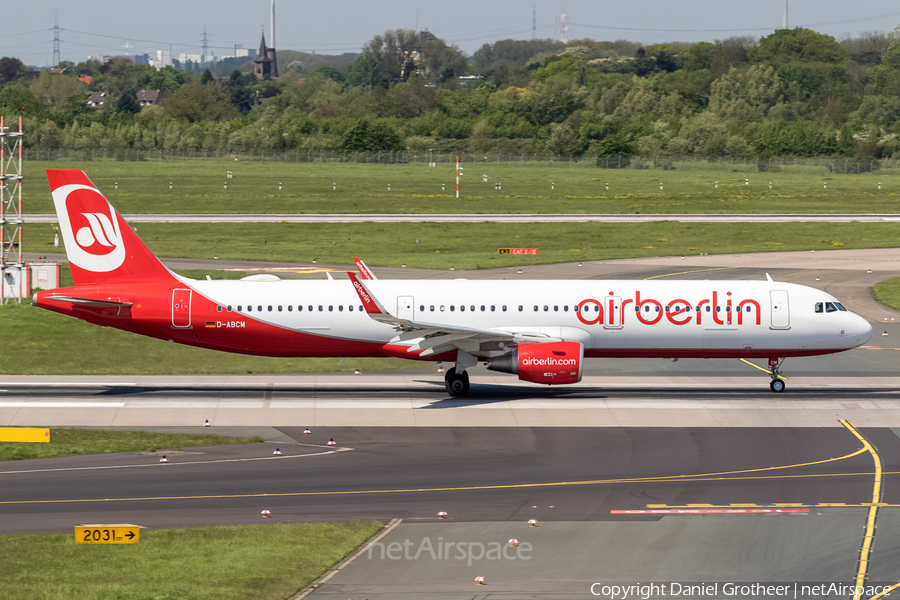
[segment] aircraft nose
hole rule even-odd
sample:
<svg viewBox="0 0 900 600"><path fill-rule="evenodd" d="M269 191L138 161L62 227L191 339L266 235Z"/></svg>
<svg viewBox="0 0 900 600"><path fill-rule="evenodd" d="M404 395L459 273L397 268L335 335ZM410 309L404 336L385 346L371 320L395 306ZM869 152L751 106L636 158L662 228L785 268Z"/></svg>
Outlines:
<svg viewBox="0 0 900 600"><path fill-rule="evenodd" d="M853 333L853 338L857 345L861 345L866 343L872 338L873 332L872 324L863 318L857 315L855 315L854 323L851 329Z"/></svg>

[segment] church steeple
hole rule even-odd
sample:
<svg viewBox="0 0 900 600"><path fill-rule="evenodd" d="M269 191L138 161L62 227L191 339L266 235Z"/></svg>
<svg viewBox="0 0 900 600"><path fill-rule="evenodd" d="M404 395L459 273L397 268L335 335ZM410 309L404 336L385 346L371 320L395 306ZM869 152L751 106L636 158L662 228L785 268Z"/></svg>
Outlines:
<svg viewBox="0 0 900 600"><path fill-rule="evenodd" d="M266 48L264 33L263 31L260 47L257 56L253 59L254 67L254 73L259 80L269 77L270 79L273 75L273 71L272 66L273 62L269 55L269 49Z"/></svg>

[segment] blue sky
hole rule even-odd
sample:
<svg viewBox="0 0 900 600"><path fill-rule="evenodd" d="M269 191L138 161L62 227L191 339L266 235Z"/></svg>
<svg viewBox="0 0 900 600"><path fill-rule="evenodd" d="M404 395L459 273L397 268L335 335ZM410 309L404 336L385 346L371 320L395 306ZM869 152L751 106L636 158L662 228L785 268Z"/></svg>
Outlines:
<svg viewBox="0 0 900 600"><path fill-rule="evenodd" d="M153 0L141 3L124 0L92 0L84 3L56 0L30 0L5 4L0 35L0 55L17 56L28 64L43 66L51 61L54 13L58 12L62 59L79 62L91 54L122 54L130 44L133 52L151 52L172 46L173 53L200 53L205 25L211 54L230 54L236 43L255 49L263 24L269 36L269 0L221 0L201 2L194 0ZM370 37L391 28L425 28L470 54L483 44L505 38L530 39L532 32L532 8L537 10L537 37L559 37L556 19L563 7L560 2L504 0L456 0L450 3L419 0L320 0L316 2L277 0L276 48L330 53L357 52ZM564 5L571 22L569 38L629 39L650 44L674 40L692 41L720 39L737 35L764 36L781 26L784 0L634 0L630 2L603 0L570 0ZM852 3L833 0L790 0L790 27L803 26L839 37L875 30L890 31L900 24L900 5L894 0L858 0Z"/></svg>

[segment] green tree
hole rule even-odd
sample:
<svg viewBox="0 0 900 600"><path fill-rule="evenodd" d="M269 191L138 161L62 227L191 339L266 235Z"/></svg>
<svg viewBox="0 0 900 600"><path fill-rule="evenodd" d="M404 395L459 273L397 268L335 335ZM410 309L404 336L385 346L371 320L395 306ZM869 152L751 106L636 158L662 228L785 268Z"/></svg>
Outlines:
<svg viewBox="0 0 900 600"><path fill-rule="evenodd" d="M833 36L819 33L809 29L800 28L781 29L761 39L758 46L749 48L748 53L751 62L756 63L776 64L787 62L795 62L808 63L814 62L831 63L841 63L846 61L848 57L847 53L836 40Z"/></svg>
<svg viewBox="0 0 900 600"><path fill-rule="evenodd" d="M376 57L369 54L363 54L354 61L345 67L343 72L346 82L352 86L371 87L382 84L384 77L381 65Z"/></svg>
<svg viewBox="0 0 900 600"><path fill-rule="evenodd" d="M464 74L467 66L467 60L465 54L455 45L448 45L443 40L437 39L422 45L420 56L417 62L420 69L430 81L440 84Z"/></svg>
<svg viewBox="0 0 900 600"><path fill-rule="evenodd" d="M207 67L203 73L200 80L203 85L207 84L215 80L210 70Z"/></svg>
<svg viewBox="0 0 900 600"><path fill-rule="evenodd" d="M17 79L23 75L25 71L25 66L19 59L10 57L2 57L0 60L0 84L8 83Z"/></svg>
<svg viewBox="0 0 900 600"><path fill-rule="evenodd" d="M226 97L222 88L219 83L214 81L204 85L198 81L195 81L184 85L168 98L163 108L166 114L176 120L184 120L192 123L200 121L216 121L233 118L239 113Z"/></svg>
<svg viewBox="0 0 900 600"><path fill-rule="evenodd" d="M364 45L363 52L374 59L379 66L381 73L391 82L405 81L415 69L414 57L421 49L420 35L411 29L396 29L387 31L382 35L377 35Z"/></svg>
<svg viewBox="0 0 900 600"><path fill-rule="evenodd" d="M569 125L565 124L555 124L551 126L551 134L545 145L546 151L553 155L568 156L575 154L580 148L580 143L575 133Z"/></svg>
<svg viewBox="0 0 900 600"><path fill-rule="evenodd" d="M120 96L116 102L115 108L116 112L127 114L136 114L142 110L137 100L136 93L133 89L128 91L127 91Z"/></svg>
<svg viewBox="0 0 900 600"><path fill-rule="evenodd" d="M359 120L344 135L341 145L342 150L350 152L395 152L403 150L402 138L388 121L383 119L374 120Z"/></svg>
<svg viewBox="0 0 900 600"><path fill-rule="evenodd" d="M177 69L171 66L165 66L152 74L147 85L147 89L158 89L166 96L170 95L182 85L186 82L185 72Z"/></svg>
<svg viewBox="0 0 900 600"><path fill-rule="evenodd" d="M35 98L52 111L62 110L74 102L82 101L86 102L89 94L86 84L73 77L62 74L52 74L47 70L40 72L40 76L31 82L31 90Z"/></svg>

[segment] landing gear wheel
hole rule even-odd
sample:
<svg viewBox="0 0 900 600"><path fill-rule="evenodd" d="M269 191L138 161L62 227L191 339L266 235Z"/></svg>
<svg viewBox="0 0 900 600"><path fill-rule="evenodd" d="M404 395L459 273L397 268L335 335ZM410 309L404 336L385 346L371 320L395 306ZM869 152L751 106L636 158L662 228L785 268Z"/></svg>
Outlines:
<svg viewBox="0 0 900 600"><path fill-rule="evenodd" d="M784 391L786 386L784 379L776 378L771 381L770 386L771 391L776 393L780 393Z"/></svg>
<svg viewBox="0 0 900 600"><path fill-rule="evenodd" d="M447 393L454 397L465 396L469 390L469 375L464 370L461 374L457 375L455 367L448 370L445 375L445 385Z"/></svg>

